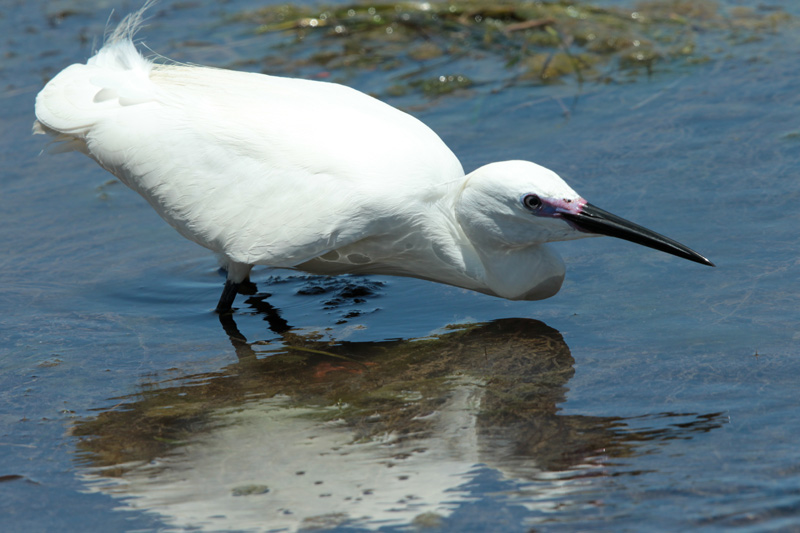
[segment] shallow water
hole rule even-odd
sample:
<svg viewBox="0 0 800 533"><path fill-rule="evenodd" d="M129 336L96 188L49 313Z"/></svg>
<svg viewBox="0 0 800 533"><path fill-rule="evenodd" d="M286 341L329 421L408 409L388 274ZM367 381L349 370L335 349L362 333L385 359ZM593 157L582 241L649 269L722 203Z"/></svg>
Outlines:
<svg viewBox="0 0 800 533"><path fill-rule="evenodd" d="M797 23L789 23L779 32L717 52L703 65L666 67L629 84L516 86L497 92L479 87L435 100L409 96L397 100L438 131L469 169L493 160L524 158L552 167L589 201L695 247L719 266L714 270L608 238L558 244L568 266L567 281L558 296L542 302L509 302L422 281L388 278L324 280L280 271L257 270L259 297L238 300L233 322L222 322L211 311L222 285L212 257L165 225L145 203L80 154L37 157L45 141L29 136L35 94L49 76L90 54L112 8L124 13L139 6L104 1L72 3L10 1L0 17L0 162L1 337L0 351L0 504L7 531L289 530L315 526L338 531L424 527L433 531L622 530L800 530L800 424L797 415L800 267L798 263L800 126ZM280 36L253 37L247 24L218 24L221 17L256 4L249 0L220 3L163 2L143 36L152 49L178 60L227 65L264 53ZM371 90L386 83L380 72L354 74L352 84ZM772 3L800 16L790 0Z"/></svg>

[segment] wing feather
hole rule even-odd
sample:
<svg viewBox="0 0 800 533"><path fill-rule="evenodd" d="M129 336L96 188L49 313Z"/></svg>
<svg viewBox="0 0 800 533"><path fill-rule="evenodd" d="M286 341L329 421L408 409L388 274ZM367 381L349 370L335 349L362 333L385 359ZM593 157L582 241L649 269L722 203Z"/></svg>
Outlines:
<svg viewBox="0 0 800 533"><path fill-rule="evenodd" d="M460 163L436 134L418 120L358 91L336 84L284 78L210 68L154 64L142 57L128 37L109 43L84 65L71 65L50 81L37 97L36 112L40 130L66 137L148 200L161 216L183 235L237 262L291 267L361 239L388 231L403 209L419 209L414 204L426 199L426 190L464 175Z"/></svg>

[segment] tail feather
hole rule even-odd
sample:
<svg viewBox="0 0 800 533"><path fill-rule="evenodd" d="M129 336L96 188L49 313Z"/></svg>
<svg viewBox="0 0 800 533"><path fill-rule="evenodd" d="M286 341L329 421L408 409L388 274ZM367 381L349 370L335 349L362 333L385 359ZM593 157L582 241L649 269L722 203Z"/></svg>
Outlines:
<svg viewBox="0 0 800 533"><path fill-rule="evenodd" d="M148 0L140 10L127 16L110 35L101 49L84 64L75 64L66 68L50 81L37 96L35 110L37 121L34 125L34 133L64 134L69 137L58 139L83 139L95 124L109 117L122 108L152 101L156 96L156 88L150 79L153 63L141 55L135 46L132 39L143 22L145 11L154 4L156 0ZM63 148L67 149L81 145L68 142Z"/></svg>
<svg viewBox="0 0 800 533"><path fill-rule="evenodd" d="M129 14L121 21L110 35L106 39L106 44L109 44L120 41L133 41L134 37L145 21L144 16L147 10L155 4L159 0L147 0L143 6L137 11Z"/></svg>

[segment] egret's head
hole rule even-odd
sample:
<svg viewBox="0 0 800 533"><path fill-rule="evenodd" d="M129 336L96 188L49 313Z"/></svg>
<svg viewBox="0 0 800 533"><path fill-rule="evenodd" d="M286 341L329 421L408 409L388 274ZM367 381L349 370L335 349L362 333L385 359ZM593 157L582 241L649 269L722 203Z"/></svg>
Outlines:
<svg viewBox="0 0 800 533"><path fill-rule="evenodd" d="M536 164L524 161L508 161L486 165L468 175L455 208L458 220L467 235L476 247L498 251L592 236L607 235L637 243L703 264L714 266L709 260L679 243L596 207L584 200L555 173Z"/></svg>
<svg viewBox="0 0 800 533"><path fill-rule="evenodd" d="M561 215L568 212L578 212L586 202L555 173L541 166L525 161L508 161L485 165L468 175L456 209L459 221L472 239L491 240L493 246L506 247L519 247L592 236L575 228Z"/></svg>

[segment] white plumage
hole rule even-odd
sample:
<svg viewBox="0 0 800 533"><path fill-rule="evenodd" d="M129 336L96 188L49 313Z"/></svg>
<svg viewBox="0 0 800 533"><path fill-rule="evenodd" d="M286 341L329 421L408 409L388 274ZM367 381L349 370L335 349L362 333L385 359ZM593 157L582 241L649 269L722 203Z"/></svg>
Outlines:
<svg viewBox="0 0 800 533"><path fill-rule="evenodd" d="M218 309L229 309L238 288L256 263L323 274L370 273L411 276L458 286L510 299L542 299L557 293L564 276L563 262L544 243L603 233L625 238L706 264L710 262L682 245L615 217L610 231L606 213L585 202L553 172L529 162L515 161L490 164L465 176L458 159L432 130L413 117L353 89L336 84L177 64L156 64L140 55L131 40L146 7L125 19L98 53L83 64L71 65L53 78L37 96L35 132L54 134L64 149L84 152L142 196L182 235L220 255L229 275Z"/></svg>

